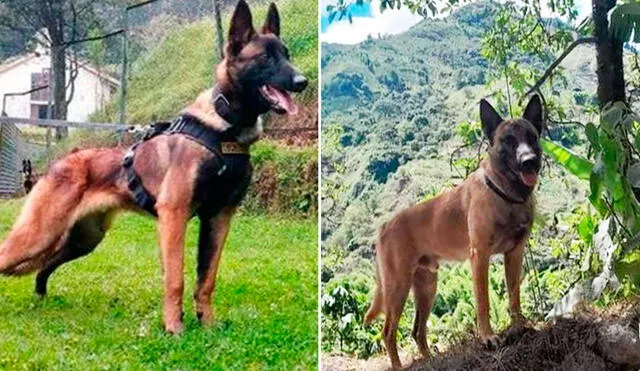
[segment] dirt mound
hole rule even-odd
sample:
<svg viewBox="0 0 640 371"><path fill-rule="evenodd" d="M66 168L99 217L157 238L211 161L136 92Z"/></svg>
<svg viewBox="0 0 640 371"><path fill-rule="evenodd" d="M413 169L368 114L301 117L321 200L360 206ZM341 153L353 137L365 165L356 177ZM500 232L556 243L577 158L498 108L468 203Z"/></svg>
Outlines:
<svg viewBox="0 0 640 371"><path fill-rule="evenodd" d="M604 311L596 311L592 309L582 309L580 313L572 318L559 319L536 328L529 327L511 328L501 334L502 344L498 350L489 350L482 346L476 339L470 338L425 363L416 361L409 369L416 370L640 370L640 300L633 303L622 304Z"/></svg>

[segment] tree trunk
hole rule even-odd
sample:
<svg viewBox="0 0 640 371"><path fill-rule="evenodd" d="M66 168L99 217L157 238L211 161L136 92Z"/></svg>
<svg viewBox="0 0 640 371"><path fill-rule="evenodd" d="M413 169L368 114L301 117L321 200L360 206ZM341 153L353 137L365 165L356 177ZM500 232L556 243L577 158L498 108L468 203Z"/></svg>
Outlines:
<svg viewBox="0 0 640 371"><path fill-rule="evenodd" d="M66 47L58 45L54 45L51 49L51 58L53 58L53 68L52 75L54 86L53 94L54 102L54 111L53 118L60 120L66 120L67 116L66 89ZM56 141L66 137L68 133L68 128L56 128Z"/></svg>
<svg viewBox="0 0 640 371"><path fill-rule="evenodd" d="M218 56L222 59L224 54L224 42L222 22L221 17L220 4L220 0L213 0L214 12L214 17L216 29L216 36L218 52Z"/></svg>
<svg viewBox="0 0 640 371"><path fill-rule="evenodd" d="M616 0L592 0L594 26L594 36L596 37L597 67L598 90L597 91L600 109L610 102L621 101L626 101L623 62L623 42L616 40L610 36L608 18L607 14L616 4Z"/></svg>

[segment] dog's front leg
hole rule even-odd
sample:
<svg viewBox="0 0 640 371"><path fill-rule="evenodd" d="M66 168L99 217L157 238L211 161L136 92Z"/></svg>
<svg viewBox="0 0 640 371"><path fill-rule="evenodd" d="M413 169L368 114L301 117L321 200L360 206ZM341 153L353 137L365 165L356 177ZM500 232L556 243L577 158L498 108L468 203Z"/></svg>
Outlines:
<svg viewBox="0 0 640 371"><path fill-rule="evenodd" d="M182 321L182 301L184 281L183 277L184 253L184 242L186 225L188 218L188 211L183 207L165 207L157 205L159 233L160 235L160 244L162 255L164 279L164 323L166 331L173 334L180 334L184 329Z"/></svg>
<svg viewBox="0 0 640 371"><path fill-rule="evenodd" d="M523 256L526 243L526 238L513 249L505 254L505 275L509 299L509 309L512 325L521 325L525 320L521 313L520 300L520 282Z"/></svg>
<svg viewBox="0 0 640 371"><path fill-rule="evenodd" d="M230 221L236 208L229 207L224 209L217 215L213 217L201 216L200 225L199 246L197 270L198 278L194 297L197 315L202 324L208 325L213 322L213 309L211 303L211 298L215 289L217 272L222 250L228 234Z"/></svg>
<svg viewBox="0 0 640 371"><path fill-rule="evenodd" d="M471 252L471 265L475 299L476 303L477 319L478 334L482 342L488 346L496 346L498 340L490 325L489 316L489 304L488 281L488 276L490 252L488 251L488 246L473 244Z"/></svg>

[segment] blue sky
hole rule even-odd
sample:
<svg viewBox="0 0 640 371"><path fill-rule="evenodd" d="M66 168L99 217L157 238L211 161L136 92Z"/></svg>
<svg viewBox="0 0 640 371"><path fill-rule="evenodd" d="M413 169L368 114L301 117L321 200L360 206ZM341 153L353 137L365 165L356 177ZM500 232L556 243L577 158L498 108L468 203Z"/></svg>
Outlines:
<svg viewBox="0 0 640 371"><path fill-rule="evenodd" d="M353 18L373 18L374 16L371 7L371 3L366 2L360 5L353 4L349 6L349 10ZM325 33L330 25L327 12L323 10L321 20L321 32ZM323 8L326 9L326 6Z"/></svg>
<svg viewBox="0 0 640 371"><path fill-rule="evenodd" d="M404 32L423 19L421 17L413 14L404 6L399 10L387 10L381 13L379 9L381 1L377 0L366 1L362 6L351 5L350 9L353 17L352 25L346 18L340 21L334 20L330 25L328 21L328 15L325 9L327 5L335 3L335 0L320 0L321 10L321 40L324 42L347 44L353 44L358 43L364 40L370 35L375 38L379 35L397 34ZM580 19L591 13L591 0L574 0L578 9ZM543 6L542 12L543 17L551 14L549 10L544 7L545 0L542 0Z"/></svg>

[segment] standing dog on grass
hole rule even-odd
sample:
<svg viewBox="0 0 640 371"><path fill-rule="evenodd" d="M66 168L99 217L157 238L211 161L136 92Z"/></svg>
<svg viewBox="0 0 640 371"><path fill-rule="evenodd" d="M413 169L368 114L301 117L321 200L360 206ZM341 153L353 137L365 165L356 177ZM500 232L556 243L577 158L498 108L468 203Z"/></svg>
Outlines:
<svg viewBox="0 0 640 371"><path fill-rule="evenodd" d="M486 100L480 102L480 113L483 130L490 143L488 158L482 161L478 170L473 173L458 187L438 197L406 209L381 227L376 247L377 257L378 284L373 302L365 318L365 324L371 322L382 311L386 316L383 331L383 338L393 367L401 367L396 344L396 331L409 290L413 288L416 306L416 313L412 334L423 356L427 358L429 354L426 337L426 323L435 298L439 260L470 260L476 304L478 335L486 345L496 345L497 339L489 323L488 271L490 257L495 254L504 254L510 314L514 323L522 322L519 297L521 267L525 245L531 229L534 215L534 201L532 196L541 164L539 139L543 126L542 106L538 96L533 96L527 106L522 119L504 120Z"/></svg>
<svg viewBox="0 0 640 371"><path fill-rule="evenodd" d="M22 160L22 171L21 171L23 178L23 188L26 194L30 193L34 185L37 181L37 177L33 174L33 170L32 165L30 159Z"/></svg>
<svg viewBox="0 0 640 371"><path fill-rule="evenodd" d="M44 296L49 276L59 265L90 253L103 238L114 213L119 209L146 211L158 217L159 237L164 273L164 327L170 334L183 331L182 312L184 243L187 221L196 213L201 220L198 249L197 286L194 296L197 316L206 325L213 320L211 300L220 258L232 215L245 194L251 177L248 147L260 137L262 128L259 116L270 111L295 114L298 108L288 92L300 92L306 88L307 81L290 62L288 51L280 39L280 19L275 5L271 4L263 28L258 32L253 27L250 9L244 0L240 0L233 14L224 58L216 70L217 83L214 88L201 94L193 104L185 108L170 126L165 125L131 148L101 148L76 151L56 162L35 186L11 232L0 248L0 274L17 275L37 271L36 292Z"/></svg>

